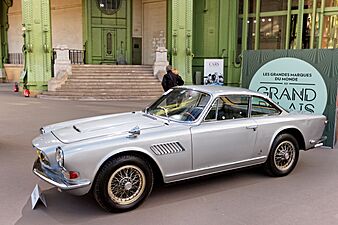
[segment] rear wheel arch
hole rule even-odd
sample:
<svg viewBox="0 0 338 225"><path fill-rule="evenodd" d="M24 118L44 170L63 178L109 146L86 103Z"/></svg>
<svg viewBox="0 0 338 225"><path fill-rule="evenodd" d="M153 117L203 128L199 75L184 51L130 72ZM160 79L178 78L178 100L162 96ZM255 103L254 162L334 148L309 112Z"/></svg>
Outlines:
<svg viewBox="0 0 338 225"><path fill-rule="evenodd" d="M274 139L275 139L279 136L283 134L289 134L291 135L297 140L298 144L300 150L305 150L305 142L304 138L302 134L298 129L294 128L289 128L285 129L281 131L276 135L275 135Z"/></svg>

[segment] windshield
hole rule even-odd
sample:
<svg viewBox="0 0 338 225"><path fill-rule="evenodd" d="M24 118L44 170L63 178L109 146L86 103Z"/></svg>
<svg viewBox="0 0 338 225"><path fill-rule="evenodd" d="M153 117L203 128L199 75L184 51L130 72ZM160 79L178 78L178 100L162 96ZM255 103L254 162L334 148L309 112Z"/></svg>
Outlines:
<svg viewBox="0 0 338 225"><path fill-rule="evenodd" d="M210 99L210 95L200 92L188 89L177 88L179 89L174 89L170 90L166 93L152 105L149 107L147 112L152 115L166 117L173 120L180 121L193 121L197 120L207 104Z"/></svg>

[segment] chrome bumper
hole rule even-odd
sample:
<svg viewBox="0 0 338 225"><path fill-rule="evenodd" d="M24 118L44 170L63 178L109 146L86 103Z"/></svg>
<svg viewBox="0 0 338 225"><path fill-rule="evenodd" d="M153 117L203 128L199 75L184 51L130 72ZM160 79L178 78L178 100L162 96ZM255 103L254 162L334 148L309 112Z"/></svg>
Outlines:
<svg viewBox="0 0 338 225"><path fill-rule="evenodd" d="M52 185L57 187L63 190L71 190L81 188L90 185L90 180L84 179L74 180L70 180L64 177L63 173L61 168L52 169L42 165L39 159L38 159L34 162L33 169L33 173L43 180L51 184Z"/></svg>
<svg viewBox="0 0 338 225"><path fill-rule="evenodd" d="M310 144L314 146L311 148L315 148L323 146L323 142L327 139L327 136L324 136L318 140L310 140Z"/></svg>

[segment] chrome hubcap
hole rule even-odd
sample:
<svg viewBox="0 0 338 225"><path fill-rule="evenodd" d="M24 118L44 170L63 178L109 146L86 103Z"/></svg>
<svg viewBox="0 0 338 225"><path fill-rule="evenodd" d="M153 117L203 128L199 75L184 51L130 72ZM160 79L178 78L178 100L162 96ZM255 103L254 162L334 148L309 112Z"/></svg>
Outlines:
<svg viewBox="0 0 338 225"><path fill-rule="evenodd" d="M126 191L130 191L128 190L132 189L132 183L131 182L127 182L125 185L125 187L124 187Z"/></svg>
<svg viewBox="0 0 338 225"><path fill-rule="evenodd" d="M279 170L284 171L288 170L292 165L294 160L295 160L295 147L293 143L289 141L283 141L278 145L274 155L274 162L276 166Z"/></svg>
<svg viewBox="0 0 338 225"><path fill-rule="evenodd" d="M110 178L108 184L108 193L111 200L118 204L123 205L131 204L137 200L141 196L144 191L145 187L145 175L142 170L138 167L133 165L128 165L120 168L115 171Z"/></svg>

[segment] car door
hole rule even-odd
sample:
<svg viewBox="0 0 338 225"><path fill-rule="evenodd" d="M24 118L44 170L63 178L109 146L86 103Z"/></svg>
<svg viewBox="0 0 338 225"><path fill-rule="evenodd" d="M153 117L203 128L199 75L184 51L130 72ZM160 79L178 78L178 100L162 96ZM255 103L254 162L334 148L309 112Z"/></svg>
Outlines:
<svg viewBox="0 0 338 225"><path fill-rule="evenodd" d="M238 162L252 158L252 153L256 139L256 132L257 125L255 121L249 117L249 104L250 96L242 95L229 95L225 96L221 96L216 99L210 108L209 111L201 124L191 128L193 149L193 170L220 166L233 163Z"/></svg>

